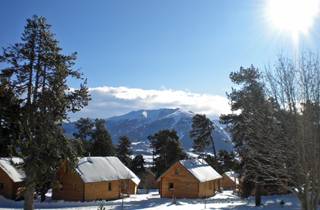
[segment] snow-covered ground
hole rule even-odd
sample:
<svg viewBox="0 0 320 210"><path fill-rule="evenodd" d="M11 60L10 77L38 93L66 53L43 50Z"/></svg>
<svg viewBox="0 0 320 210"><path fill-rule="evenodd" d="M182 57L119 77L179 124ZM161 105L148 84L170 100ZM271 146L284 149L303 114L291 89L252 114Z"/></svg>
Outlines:
<svg viewBox="0 0 320 210"><path fill-rule="evenodd" d="M188 210L207 209L228 210L226 209L239 210L252 210L256 209L263 210L296 210L300 209L297 199L290 195L266 196L263 197L263 206L258 208L254 206L254 198L250 198L242 201L237 195L233 195L231 191L224 191L223 193L219 193L215 196L207 199L205 204L205 200L201 199L177 199L176 204L172 204L172 199L161 199L157 191L151 191L150 193L133 195L123 200L123 209L133 209L131 210L141 209L156 210L160 209L179 210ZM36 209L53 209L74 210L78 209L81 210L97 210L98 207L103 201L89 202L75 202L53 201L49 199L49 200L43 203L36 201L35 204ZM0 210L19 209L23 208L23 201L13 201L0 197ZM122 209L122 199L117 200L103 202L106 209ZM279 204L282 199L285 203L283 207Z"/></svg>

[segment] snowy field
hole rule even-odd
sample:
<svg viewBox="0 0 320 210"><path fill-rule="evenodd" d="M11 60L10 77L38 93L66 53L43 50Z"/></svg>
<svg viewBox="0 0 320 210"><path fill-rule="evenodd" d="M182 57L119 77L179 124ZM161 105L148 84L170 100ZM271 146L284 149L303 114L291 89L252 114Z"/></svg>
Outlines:
<svg viewBox="0 0 320 210"><path fill-rule="evenodd" d="M231 191L225 191L216 195L216 196L206 199L206 209L210 209L225 210L229 209L234 210L252 210L256 209L263 210L296 210L300 209L297 199L290 195L268 196L263 197L263 206L258 208L254 206L254 197L242 201L238 196L233 195ZM171 199L161 199L157 191L153 191L147 194L141 194L133 195L128 198L125 198L123 204L124 209L141 209L156 210L160 209L179 210L188 210L205 209L205 202L201 199L177 199L176 204L173 204ZM52 209L75 210L77 209L82 210L96 210L101 202L75 202L53 201L49 200L43 203L36 201L35 205L36 209ZM23 201L13 201L0 197L0 210L19 209L23 207ZM113 209L122 209L122 200L105 201L104 204L106 210ZM281 200L285 201L284 207L279 204Z"/></svg>

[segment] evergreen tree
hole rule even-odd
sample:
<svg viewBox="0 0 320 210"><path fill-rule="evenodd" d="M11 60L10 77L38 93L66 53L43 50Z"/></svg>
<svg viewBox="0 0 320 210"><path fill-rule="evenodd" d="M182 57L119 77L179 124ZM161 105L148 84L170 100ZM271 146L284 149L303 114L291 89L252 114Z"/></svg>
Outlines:
<svg viewBox="0 0 320 210"><path fill-rule="evenodd" d="M72 134L74 135L73 136L78 139L80 140L78 141L73 142L76 149L79 153L77 154L82 155L89 155L89 154L92 149L92 142L91 138L93 130L94 124L94 123L91 119L87 118L80 118L80 119L76 121L75 126L77 130L77 132Z"/></svg>
<svg viewBox="0 0 320 210"><path fill-rule="evenodd" d="M96 119L94 125L94 129L92 133L92 147L91 154L95 156L111 156L115 154L115 149L112 143L111 137L105 126L105 120L101 119Z"/></svg>
<svg viewBox="0 0 320 210"><path fill-rule="evenodd" d="M162 130L157 133L149 137L154 154L154 169L156 173L157 176L159 176L173 164L177 161L185 158L186 156L181 146L179 138L175 130Z"/></svg>
<svg viewBox="0 0 320 210"><path fill-rule="evenodd" d="M132 171L139 176L145 172L145 166L144 168L145 161L143 156L141 155L136 155L132 161L131 168Z"/></svg>
<svg viewBox="0 0 320 210"><path fill-rule="evenodd" d="M83 141L88 140L90 139L87 139L91 136L93 127L94 127L94 124L91 119L87 118L81 118L75 122L75 126L78 132L73 134L74 137L79 139Z"/></svg>
<svg viewBox="0 0 320 210"><path fill-rule="evenodd" d="M1 66L5 66L1 71L1 77L8 81L7 85L18 100L19 105L15 115L19 117L17 125L21 127L17 133L16 144L18 155L24 159L24 170L26 174L25 187L26 185L24 208L28 210L33 209L33 198L36 187L48 182L51 177L46 175L52 173L57 170L63 160L69 159L72 163L74 159L69 142L65 137L62 130L61 125L67 118L67 113L79 111L89 100L87 87L82 83L80 89L72 90L67 86L67 80L70 76L76 79L82 79L81 75L78 71L73 69L75 62L76 54L68 55L63 55L60 47L44 17L33 16L31 19L28 19L20 42L4 49L0 57ZM16 121L10 117L9 121L14 122Z"/></svg>
<svg viewBox="0 0 320 210"><path fill-rule="evenodd" d="M90 150L86 149L89 148L91 148L91 142L84 143L84 142L79 139L69 139L70 141L71 146L72 150L77 157L81 157L84 156L89 155ZM85 144L87 145L84 145Z"/></svg>
<svg viewBox="0 0 320 210"><path fill-rule="evenodd" d="M263 145L264 143L273 141L275 139L272 135L265 135L276 128L273 127L276 123L272 115L272 108L266 98L263 84L260 80L261 76L258 70L252 66L246 69L241 67L239 72L231 72L230 77L231 81L236 84L241 86L240 90L232 89L232 91L228 96L231 102L231 109L236 112L240 112L240 114L232 114L220 116L222 123L229 125L230 130L235 144L235 147L241 158L241 173L248 184L247 186L254 186L250 183L255 183L256 204L258 207L261 203L260 189L263 184L263 181L270 178L269 174L264 173L265 167L268 163L262 158L265 156L269 158L274 162L274 156L268 153ZM278 161L280 165L282 163Z"/></svg>
<svg viewBox="0 0 320 210"><path fill-rule="evenodd" d="M16 114L19 113L19 101L15 96L11 89L8 85L8 82L0 77L0 157L7 157L15 154L15 143L19 129L18 121L19 115Z"/></svg>
<svg viewBox="0 0 320 210"><path fill-rule="evenodd" d="M197 114L193 116L192 121L192 129L190 132L190 136L192 140L193 138L193 147L196 152L202 153L207 147L211 145L212 147L213 153L215 157L217 157L213 136L214 126L212 122L206 116L206 115Z"/></svg>
<svg viewBox="0 0 320 210"><path fill-rule="evenodd" d="M224 172L222 162L216 157L212 155L207 155L202 158L205 159L206 162L220 174L223 174Z"/></svg>
<svg viewBox="0 0 320 210"><path fill-rule="evenodd" d="M131 143L128 137L126 136L121 136L119 140L119 144L118 144L116 149L117 155L117 156L122 162L123 163L128 167L130 167L132 160L130 156L132 154L131 147Z"/></svg>
<svg viewBox="0 0 320 210"><path fill-rule="evenodd" d="M224 150L221 150L216 157L212 155L206 155L203 157L209 165L215 169L219 174L223 174L224 172L229 171L232 169L227 167L224 163L224 156L219 156L223 153L220 153Z"/></svg>
<svg viewBox="0 0 320 210"><path fill-rule="evenodd" d="M228 153L228 152L224 150L220 150L217 156L218 157L215 157L211 155L206 155L204 158L208 164L214 168L218 173L222 174L228 171L234 171L238 172L240 170L239 167L240 167L238 162L235 158L235 154L232 152Z"/></svg>
<svg viewBox="0 0 320 210"><path fill-rule="evenodd" d="M238 171L239 169L238 162L235 158L235 156L234 152L228 152L224 150L220 150L218 153L218 160L221 164L221 170L223 173L229 171Z"/></svg>

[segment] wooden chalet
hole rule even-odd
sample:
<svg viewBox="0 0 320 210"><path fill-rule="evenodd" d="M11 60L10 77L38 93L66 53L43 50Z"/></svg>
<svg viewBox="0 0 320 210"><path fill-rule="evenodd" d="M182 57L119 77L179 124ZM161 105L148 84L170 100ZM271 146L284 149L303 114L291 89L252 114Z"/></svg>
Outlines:
<svg viewBox="0 0 320 210"><path fill-rule="evenodd" d="M221 187L225 190L234 190L234 191L238 189L239 185L239 181L238 174L232 171L228 171L228 172L223 173L222 177L223 177L221 181Z"/></svg>
<svg viewBox="0 0 320 210"><path fill-rule="evenodd" d="M67 164L63 164L58 173L59 186L53 188L52 197L57 200L80 201L103 200L107 200L120 198L122 196L126 196L136 193L140 179L116 157L110 157L86 157L79 159L75 169L69 168Z"/></svg>
<svg viewBox="0 0 320 210"><path fill-rule="evenodd" d="M18 166L23 163L22 159L18 158L0 158L0 195L13 200L20 199L21 197L19 192L24 183L25 175L24 171Z"/></svg>
<svg viewBox="0 0 320 210"><path fill-rule="evenodd" d="M164 173L158 178L160 189L159 189L161 197L189 198L204 198L213 196L220 188L220 181L222 176L213 169L205 160L201 159L191 159L189 160L181 160L173 165Z"/></svg>

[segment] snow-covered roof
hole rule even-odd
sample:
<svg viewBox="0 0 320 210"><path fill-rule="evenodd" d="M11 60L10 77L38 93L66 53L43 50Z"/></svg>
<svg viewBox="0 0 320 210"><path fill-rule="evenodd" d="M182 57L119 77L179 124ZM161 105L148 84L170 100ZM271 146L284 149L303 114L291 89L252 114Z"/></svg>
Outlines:
<svg viewBox="0 0 320 210"><path fill-rule="evenodd" d="M230 171L223 173L231 179L231 180L236 182L236 184L239 184L239 174L238 174L233 171Z"/></svg>
<svg viewBox="0 0 320 210"><path fill-rule="evenodd" d="M12 158L0 158L0 168L11 178L13 182L20 182L24 181L25 177L25 175L24 171L20 168L19 168L16 166L23 163L23 160L20 158L14 157Z"/></svg>
<svg viewBox="0 0 320 210"><path fill-rule="evenodd" d="M77 172L85 183L95 182L108 181L126 179L131 179L135 184L139 184L140 180L129 168L127 168L117 157L109 156L107 157L86 157L80 158L78 163L76 167Z"/></svg>
<svg viewBox="0 0 320 210"><path fill-rule="evenodd" d="M209 165L205 160L201 159L189 159L187 160L181 160L179 161L195 178L201 182L204 182L213 180L218 179L223 177Z"/></svg>

